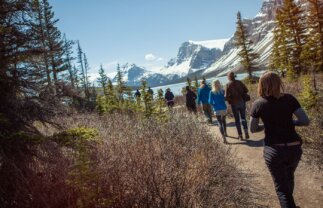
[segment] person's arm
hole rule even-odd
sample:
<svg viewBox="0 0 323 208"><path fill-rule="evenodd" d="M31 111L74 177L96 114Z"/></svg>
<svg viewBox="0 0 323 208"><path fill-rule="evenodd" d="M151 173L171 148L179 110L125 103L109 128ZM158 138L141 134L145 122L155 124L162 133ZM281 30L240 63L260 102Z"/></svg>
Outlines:
<svg viewBox="0 0 323 208"><path fill-rule="evenodd" d="M310 123L310 121L307 115L303 109L302 108L298 108L293 114L296 116L297 120L293 120L294 125L297 126L308 126Z"/></svg>
<svg viewBox="0 0 323 208"><path fill-rule="evenodd" d="M212 105L213 105L213 98L212 100L213 96L212 98L212 92L210 90L209 96L208 103Z"/></svg>
<svg viewBox="0 0 323 208"><path fill-rule="evenodd" d="M198 93L197 100L198 106L201 102L200 97L201 92L200 91L202 90L198 89Z"/></svg>
<svg viewBox="0 0 323 208"><path fill-rule="evenodd" d="M228 101L229 101L229 100L231 96L230 91L227 83L225 91L225 100Z"/></svg>
<svg viewBox="0 0 323 208"><path fill-rule="evenodd" d="M254 133L259 132L263 130L264 130L264 125L260 125L259 122L259 118L255 118L251 116L250 119L250 129L251 133Z"/></svg>

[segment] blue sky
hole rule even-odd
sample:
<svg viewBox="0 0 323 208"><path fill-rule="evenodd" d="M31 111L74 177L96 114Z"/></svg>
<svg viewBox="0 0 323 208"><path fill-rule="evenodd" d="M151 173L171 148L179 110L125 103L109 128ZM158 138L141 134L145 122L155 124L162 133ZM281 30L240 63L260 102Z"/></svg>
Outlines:
<svg viewBox="0 0 323 208"><path fill-rule="evenodd" d="M123 64L127 62L154 69L157 67L165 65L169 59L176 56L179 46L184 42L188 40L206 40L228 38L232 36L235 30L236 13L239 10L244 18L253 17L260 11L263 0L49 0L55 13L55 17L59 19L58 26L66 35L68 39L79 40L84 51L88 58L91 69L91 73L96 73L100 64L102 63L107 72L114 72L117 63Z"/></svg>

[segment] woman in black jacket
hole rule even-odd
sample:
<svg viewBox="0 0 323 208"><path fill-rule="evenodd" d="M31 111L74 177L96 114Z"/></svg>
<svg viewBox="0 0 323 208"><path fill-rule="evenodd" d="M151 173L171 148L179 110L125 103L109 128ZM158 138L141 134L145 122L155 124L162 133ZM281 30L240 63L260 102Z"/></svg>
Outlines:
<svg viewBox="0 0 323 208"><path fill-rule="evenodd" d="M265 129L264 150L264 156L265 162L272 176L281 207L286 208L294 208L296 207L293 196L294 182L294 173L301 158L302 152L301 146L302 140L295 130L295 126L305 126L309 125L309 120L306 114L295 97L289 94L282 93L282 82L279 76L272 72L266 72L260 79L258 87L258 93L260 98L254 102L251 111L250 131L253 133ZM263 121L264 125L259 125L259 118ZM293 120L293 115L295 115L298 120Z"/></svg>

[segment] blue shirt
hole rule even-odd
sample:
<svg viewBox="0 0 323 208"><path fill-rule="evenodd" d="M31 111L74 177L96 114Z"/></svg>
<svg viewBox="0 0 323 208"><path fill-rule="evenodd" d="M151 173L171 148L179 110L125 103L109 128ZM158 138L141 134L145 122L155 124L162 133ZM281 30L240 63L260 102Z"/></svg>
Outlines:
<svg viewBox="0 0 323 208"><path fill-rule="evenodd" d="M209 102L209 94L211 90L208 85L206 85L203 87L198 89L198 97L197 101L199 105L201 103L204 104L208 104Z"/></svg>
<svg viewBox="0 0 323 208"><path fill-rule="evenodd" d="M224 90L220 90L219 92L214 92L210 91L209 96L209 105L210 103L213 107L214 111L222 110L226 110L227 108L225 101L224 92Z"/></svg>

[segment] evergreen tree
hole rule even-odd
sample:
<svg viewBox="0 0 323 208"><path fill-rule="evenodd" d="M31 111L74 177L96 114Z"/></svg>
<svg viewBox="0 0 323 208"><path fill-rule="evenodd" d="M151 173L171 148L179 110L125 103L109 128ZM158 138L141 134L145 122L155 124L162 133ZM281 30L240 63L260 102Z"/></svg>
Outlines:
<svg viewBox="0 0 323 208"><path fill-rule="evenodd" d="M283 37L287 48L288 56L288 64L290 67L291 73L295 73L297 75L301 74L302 68L301 57L302 47L305 41L305 33L304 16L303 12L300 8L300 6L295 3L294 0L284 0L282 7L279 9L277 22L278 21L278 25L283 28L280 28L281 31L285 31L286 33Z"/></svg>
<svg viewBox="0 0 323 208"><path fill-rule="evenodd" d="M117 96L120 102L122 103L124 100L125 95L128 90L129 90L127 86L126 87L126 83L123 80L123 74L121 70L119 63L117 66L117 71L116 80L117 84L116 88Z"/></svg>
<svg viewBox="0 0 323 208"><path fill-rule="evenodd" d="M79 77L79 73L78 69L74 64L72 71L72 76L74 80L74 84L77 90L78 88L79 90L79 79L80 81Z"/></svg>
<svg viewBox="0 0 323 208"><path fill-rule="evenodd" d="M287 36L287 29L285 25L282 20L281 12L278 9L276 12L276 24L273 32L274 36L273 50L272 51L270 59L270 69L279 73L280 73L283 77L286 72L291 72L290 65L289 55L290 53L290 48L288 47Z"/></svg>
<svg viewBox="0 0 323 208"><path fill-rule="evenodd" d="M104 69L103 68L101 64L99 71L100 78L99 76L98 81L102 88L105 96L107 96L107 88L106 90L107 86L108 78L106 74L105 73Z"/></svg>
<svg viewBox="0 0 323 208"><path fill-rule="evenodd" d="M106 92L107 94L105 98L107 103L107 112L111 112L117 109L118 109L118 103L119 105L118 101L117 96L116 96L114 87L112 82L111 79L108 78L107 86L107 90Z"/></svg>
<svg viewBox="0 0 323 208"><path fill-rule="evenodd" d="M56 25L58 21L59 20L54 18L54 12L52 11L52 7L49 5L48 0L42 0L43 12L44 23L45 35L46 43L49 50L49 54L48 55L51 71L53 75L53 79L55 84L55 89L57 92L59 85L58 87L58 82L60 78L58 73L64 72L68 69L67 68L64 62L64 41L62 38L60 30L58 29Z"/></svg>
<svg viewBox="0 0 323 208"><path fill-rule="evenodd" d="M157 92L156 107L155 112L156 110L156 117L161 121L165 121L167 118L167 111L164 95L164 93L162 89L159 89Z"/></svg>
<svg viewBox="0 0 323 208"><path fill-rule="evenodd" d="M85 65L84 54L81 48L79 41L78 40L77 53L77 61L79 65L79 70L78 70L80 74L79 75L79 82L82 88L86 98L89 100L89 95L88 84L87 79L88 81L87 74L87 69Z"/></svg>
<svg viewBox="0 0 323 208"><path fill-rule="evenodd" d="M253 77L252 76L252 73L255 69L256 66L255 61L258 57L258 53L257 55L253 50L251 46L252 42L248 39L248 35L246 30L242 22L241 15L240 11L237 14L237 26L235 34L235 44L240 50L238 54L241 59L240 63L248 73L249 78Z"/></svg>
<svg viewBox="0 0 323 208"><path fill-rule="evenodd" d="M197 76L195 76L194 81L194 86L192 90L193 90L196 94L199 87L199 84Z"/></svg>
<svg viewBox="0 0 323 208"><path fill-rule="evenodd" d="M46 30L44 22L44 10L43 6L40 2L39 0L34 0L31 4L31 8L32 10L30 18L33 20L29 22L31 27L32 34L29 35L32 35L30 36L35 38L34 45L39 47L40 48L42 52L39 56L39 58L34 61L33 64L35 68L38 68L38 72L39 76L44 78L43 82L47 85L47 87L51 89L52 91L52 79L50 67L50 60L49 56L50 52L48 47L46 34Z"/></svg>
<svg viewBox="0 0 323 208"><path fill-rule="evenodd" d="M190 78L188 76L187 78L187 87L188 85L191 89L192 83L192 82Z"/></svg>
<svg viewBox="0 0 323 208"><path fill-rule="evenodd" d="M67 70L69 75L69 79L68 80L70 81L72 88L76 89L76 83L75 85L76 79L73 69L72 65L72 61L75 59L72 56L72 49L74 42L66 39L66 38L65 34L63 38L64 40L64 50L65 60L64 60L66 67Z"/></svg>
<svg viewBox="0 0 323 208"><path fill-rule="evenodd" d="M146 80L142 80L141 83L141 97L144 104L144 112L146 117L151 117L153 115L154 109L153 103L153 99L149 92L147 92L148 87L147 86L147 82Z"/></svg>
<svg viewBox="0 0 323 208"><path fill-rule="evenodd" d="M301 58L303 62L303 67L314 74L317 71L323 71L323 2L318 0L308 0L309 8L309 13L307 16L308 35L302 51Z"/></svg>
<svg viewBox="0 0 323 208"><path fill-rule="evenodd" d="M90 67L85 53L83 53L84 67L84 74L82 74L82 77L85 79L81 81L84 82L85 90L86 88L85 93L88 98L90 97L90 94L89 85L90 87L88 72L90 69Z"/></svg>

